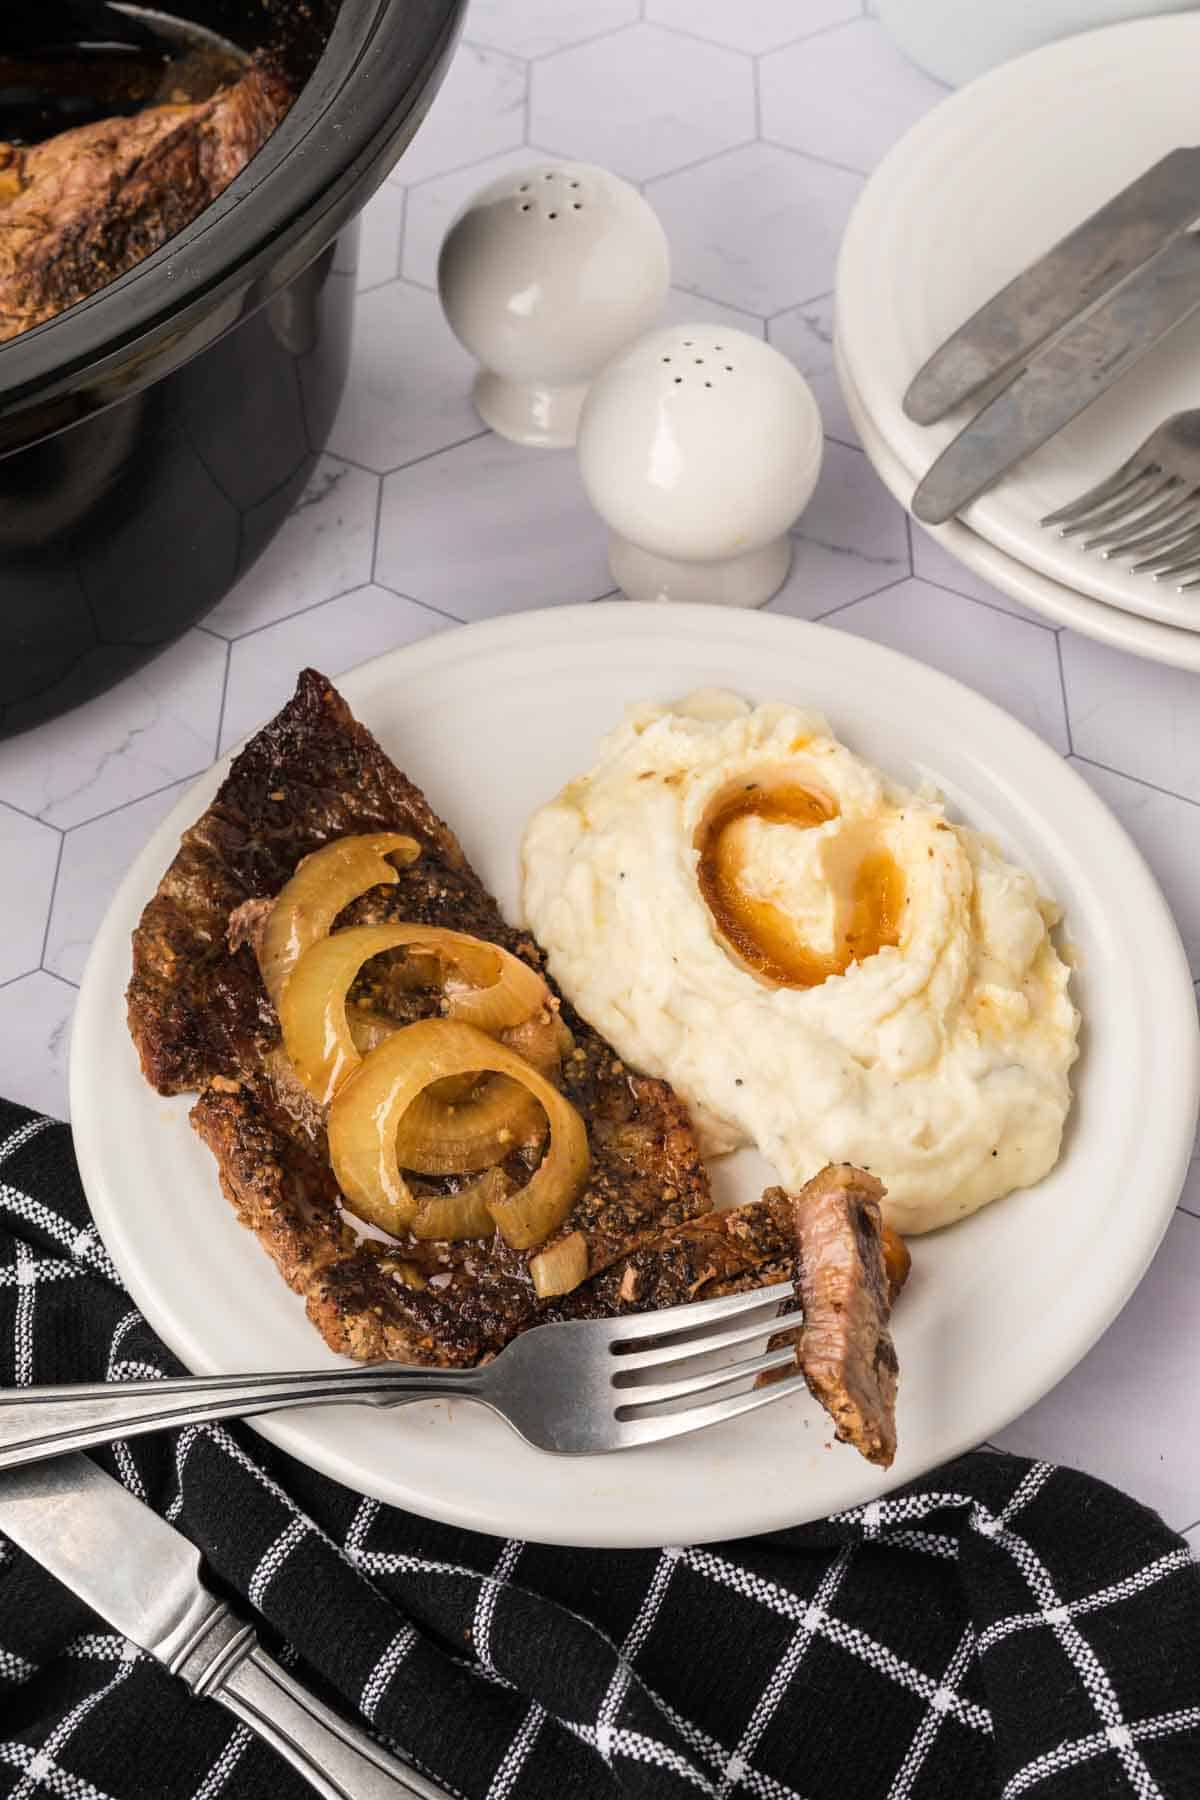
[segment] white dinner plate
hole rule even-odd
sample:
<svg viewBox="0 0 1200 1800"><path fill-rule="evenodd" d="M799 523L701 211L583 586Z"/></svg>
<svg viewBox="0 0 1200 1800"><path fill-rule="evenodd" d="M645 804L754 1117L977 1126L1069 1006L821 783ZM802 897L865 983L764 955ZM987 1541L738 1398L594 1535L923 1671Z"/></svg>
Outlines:
<svg viewBox="0 0 1200 1800"><path fill-rule="evenodd" d="M931 529L914 522L915 528L926 532L962 564L1008 594L1054 621L1120 650L1194 672L1200 672L1200 634L1129 613L1079 593L1015 560L956 518ZM843 396L864 450L880 478L903 507L908 508L918 479L904 467L879 433L851 380L835 334L834 360Z"/></svg>
<svg viewBox="0 0 1200 1800"><path fill-rule="evenodd" d="M991 832L1064 907L1086 1027L1076 1103L1059 1167L1035 1189L1012 1195L945 1233L914 1241L914 1273L893 1320L901 1368L898 1461L884 1474L833 1441L828 1418L804 1396L671 1444L594 1459L553 1458L528 1448L497 1419L468 1404L427 1403L382 1414L367 1408L312 1409L254 1422L272 1442L343 1483L408 1509L467 1527L552 1542L624 1547L707 1540L783 1527L871 1498L999 1430L1065 1375L1124 1304L1154 1251L1174 1207L1191 1149L1200 1059L1191 983L1175 925L1152 877L1119 825L1072 769L1023 726L951 679L861 638L786 618L714 608L608 604L519 615L442 634L367 663L339 683L351 705L454 827L508 915L516 914L518 843L529 813L593 760L598 742L630 702L715 684L824 710L848 744L907 783L936 779L956 814ZM220 1194L211 1155L187 1126L188 1099L162 1100L143 1083L124 1022L130 935L186 827L211 800L227 763L204 776L156 832L129 872L94 942L78 1005L71 1058L71 1098L80 1169L100 1231L135 1300L171 1348L196 1372L316 1367L334 1362L264 1253ZM717 1169L721 1198L755 1198L770 1172L745 1153Z"/></svg>
<svg viewBox="0 0 1200 1800"><path fill-rule="evenodd" d="M1186 13L1134 21L1050 44L986 74L933 109L884 158L861 194L844 236L838 268L837 313L842 358L875 431L914 478L920 476L976 409L972 403L931 427L918 426L903 415L901 400L912 376L941 342L1024 267L1168 150L1196 141L1196 70L1200 65L1200 14ZM961 520L973 533L1036 573L1106 604L1191 633L1200 632L1200 593L1183 594L1040 527L1038 520L1109 474L1172 412L1200 405L1200 314L1183 324L1090 408L961 513Z"/></svg>

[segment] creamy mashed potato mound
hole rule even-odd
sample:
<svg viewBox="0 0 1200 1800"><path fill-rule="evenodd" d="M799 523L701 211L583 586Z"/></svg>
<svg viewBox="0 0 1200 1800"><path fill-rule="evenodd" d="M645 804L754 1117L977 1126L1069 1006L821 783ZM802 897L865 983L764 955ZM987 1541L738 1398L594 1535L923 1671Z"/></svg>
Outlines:
<svg viewBox="0 0 1200 1800"><path fill-rule="evenodd" d="M633 1067L669 1080L689 1105L710 1153L756 1144L788 1185L800 1185L828 1162L849 1161L875 1172L887 1185L886 1215L903 1233L943 1226L1046 1174L1056 1162L1071 1097L1068 1073L1077 1053L1078 1014L1068 994L1069 971L1049 937L1058 910L986 837L947 820L937 798L904 790L839 742L822 716L777 703L751 707L734 696L706 691L674 706L638 705L602 745L597 765L532 817L522 849L524 914L565 994Z"/></svg>

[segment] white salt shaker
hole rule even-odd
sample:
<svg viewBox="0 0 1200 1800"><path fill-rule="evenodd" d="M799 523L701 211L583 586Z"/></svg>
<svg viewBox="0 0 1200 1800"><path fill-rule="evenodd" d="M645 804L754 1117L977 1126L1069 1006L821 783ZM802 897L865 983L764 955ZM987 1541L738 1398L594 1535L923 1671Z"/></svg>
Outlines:
<svg viewBox="0 0 1200 1800"><path fill-rule="evenodd" d="M589 391L580 423L578 449L581 474L590 501L611 529L610 564L615 581L631 599L757 606L769 599L788 577L792 548L788 530L808 502L819 475L823 445L820 413L810 388L789 360L759 339L727 326L696 324L653 331L608 365Z"/></svg>
<svg viewBox="0 0 1200 1800"><path fill-rule="evenodd" d="M593 375L619 350L651 326L661 312L670 279L666 236L653 210L627 182L596 166L574 163L544 163L499 178L476 195L448 231L439 255L438 286L444 312L455 335L482 365L474 387L475 404L484 421L503 436L529 446L562 447L575 443L580 408Z"/></svg>

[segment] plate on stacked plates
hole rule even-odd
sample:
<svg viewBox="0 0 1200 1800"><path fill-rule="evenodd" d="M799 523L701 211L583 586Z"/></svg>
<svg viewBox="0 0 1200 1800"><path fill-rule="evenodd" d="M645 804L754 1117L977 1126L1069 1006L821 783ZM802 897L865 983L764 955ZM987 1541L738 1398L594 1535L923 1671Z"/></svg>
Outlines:
<svg viewBox="0 0 1200 1800"><path fill-rule="evenodd" d="M989 73L936 108L893 149L867 185L848 226L839 263L836 351L848 405L879 475L905 506L931 463L972 415L969 405L929 428L906 419L900 402L912 377L933 351L1003 285L1169 150L1195 139L1194 70L1200 57L1200 15L1184 14L1137 21L1055 43ZM1200 404L1200 315L1184 323L1108 393L934 536L968 566L1055 621L1139 654L1200 671L1200 593L1181 593L1042 528L1037 521L1110 474L1168 414Z"/></svg>

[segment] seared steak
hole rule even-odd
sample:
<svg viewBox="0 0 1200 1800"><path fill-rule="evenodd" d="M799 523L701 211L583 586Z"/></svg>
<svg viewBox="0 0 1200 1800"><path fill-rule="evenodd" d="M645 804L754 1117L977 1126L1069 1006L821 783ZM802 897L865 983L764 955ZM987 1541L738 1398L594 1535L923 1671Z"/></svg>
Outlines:
<svg viewBox="0 0 1200 1800"><path fill-rule="evenodd" d="M686 1112L668 1084L633 1074L546 981L570 1039L559 1081L588 1126L590 1179L558 1235L580 1232L589 1248L589 1280L560 1300L538 1301L528 1274L529 1253L511 1250L500 1237L452 1244L373 1234L346 1213L327 1156L324 1112L299 1085L281 1049L278 1021L257 966L257 950L270 905L305 855L346 834L391 831L416 837L422 852L393 885L376 887L344 909L336 926L400 919L442 925L498 943L545 975L541 951L528 935L510 928L466 860L458 841L323 677L309 669L288 705L240 754L209 809L188 831L134 935L128 1021L147 1079L163 1094L201 1090L191 1121L215 1155L222 1189L273 1259L332 1349L353 1357L467 1366L493 1355L520 1330L544 1320L660 1308L696 1297L792 1277L801 1258L813 1313L813 1388L846 1438L880 1461L891 1438L890 1393L880 1376L889 1301L875 1182L856 1171L828 1172L794 1197L774 1188L757 1204L718 1215ZM401 1022L438 1013L440 994L389 981L387 958L364 970L371 1008ZM531 1145L509 1156L506 1172L524 1183L540 1151ZM839 1305L849 1307L854 1326L839 1347L830 1317ZM425 1191L454 1191L464 1177L412 1179Z"/></svg>
<svg viewBox="0 0 1200 1800"><path fill-rule="evenodd" d="M280 77L256 68L231 87L201 103L150 107L131 117L119 117L72 129L29 148L0 143L0 341L14 337L105 286L180 231L227 187L265 142L290 107L294 94Z"/></svg>
<svg viewBox="0 0 1200 1800"><path fill-rule="evenodd" d="M466 861L458 841L320 675L306 671L289 706L243 750L209 810L188 832L134 935L133 974L128 995L130 1027L148 1079L163 1094L203 1088L215 1079L237 1084L240 1128L256 1138L266 1122L325 1167L324 1119L295 1083L279 1050L279 1025L258 971L253 944L261 914L244 903L277 894L304 856L334 838L386 829L411 834L422 845L419 860L399 871L397 885L375 888L344 910L339 925L402 919L448 926L500 944L543 973L541 952L527 935L511 929ZM604 1041L563 1004L561 1013L574 1041L562 1068L562 1089L587 1121L591 1153L590 1179L560 1233L580 1232L588 1244L590 1270L603 1268L655 1233L711 1207L708 1181L685 1109L667 1085L628 1072ZM383 981L372 984L373 1004L407 1019L438 1014L439 993L391 995ZM528 1151L514 1154L510 1173L520 1184L529 1178ZM202 1104L196 1124L210 1143L210 1113ZM460 1183L450 1177L428 1185L451 1190ZM229 1104L219 1109L228 1138Z"/></svg>

